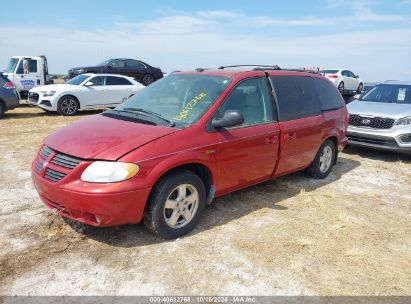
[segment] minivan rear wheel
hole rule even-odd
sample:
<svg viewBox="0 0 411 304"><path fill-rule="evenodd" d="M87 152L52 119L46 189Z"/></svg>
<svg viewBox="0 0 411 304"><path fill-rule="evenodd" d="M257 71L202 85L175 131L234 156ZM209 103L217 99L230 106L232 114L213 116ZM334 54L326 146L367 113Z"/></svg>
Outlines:
<svg viewBox="0 0 411 304"><path fill-rule="evenodd" d="M190 232L196 225L206 205L206 193L204 184L199 176L189 171L181 171L179 172L174 172L163 177L154 187L147 204L144 216L144 223L151 233L167 239L177 238Z"/></svg>
<svg viewBox="0 0 411 304"><path fill-rule="evenodd" d="M326 140L320 147L312 164L307 171L310 176L317 179L322 179L328 176L330 172L335 161L336 155L336 148L334 142L330 140Z"/></svg>

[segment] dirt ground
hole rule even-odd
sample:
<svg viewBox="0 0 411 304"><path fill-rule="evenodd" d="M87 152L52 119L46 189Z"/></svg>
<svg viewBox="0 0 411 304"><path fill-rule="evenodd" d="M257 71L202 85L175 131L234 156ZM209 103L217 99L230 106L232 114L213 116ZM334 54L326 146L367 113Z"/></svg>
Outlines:
<svg viewBox="0 0 411 304"><path fill-rule="evenodd" d="M36 150L47 135L71 122L100 112L88 112L72 118L45 113L38 109L24 107L7 113L0 125L0 295L411 295L411 158L394 154L355 149L349 149L341 153L337 164L328 178L320 181L307 178L302 172L261 184L218 199L206 209L198 227L191 234L176 240L166 241L154 237L147 232L143 225L133 225L114 228L99 229L66 222L43 205L31 183L30 166Z"/></svg>

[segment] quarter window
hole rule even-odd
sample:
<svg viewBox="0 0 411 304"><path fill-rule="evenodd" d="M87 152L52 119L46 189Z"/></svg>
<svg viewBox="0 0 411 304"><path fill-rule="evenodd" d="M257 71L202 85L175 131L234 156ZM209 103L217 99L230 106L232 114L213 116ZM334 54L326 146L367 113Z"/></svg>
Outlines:
<svg viewBox="0 0 411 304"><path fill-rule="evenodd" d="M329 81L316 78L310 78L309 80L315 88L320 102L322 110L325 111L337 109L343 107L344 102L341 96Z"/></svg>
<svg viewBox="0 0 411 304"><path fill-rule="evenodd" d="M310 77L282 76L274 76L271 77L276 93L278 99L279 115L280 121L288 121L313 116L320 115L321 111L319 102L317 100L315 91L310 81Z"/></svg>
<svg viewBox="0 0 411 304"><path fill-rule="evenodd" d="M244 121L243 125L248 125L259 124L271 121L273 121L273 111L272 102L267 87L267 80L264 78L256 78L243 81L234 88L232 90L218 111L218 116L222 116L227 110L240 110L244 116Z"/></svg>

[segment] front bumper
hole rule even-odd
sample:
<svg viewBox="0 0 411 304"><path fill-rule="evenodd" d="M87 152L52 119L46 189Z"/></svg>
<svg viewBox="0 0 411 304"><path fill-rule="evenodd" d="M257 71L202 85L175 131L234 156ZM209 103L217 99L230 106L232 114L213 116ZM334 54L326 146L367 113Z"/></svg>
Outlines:
<svg viewBox="0 0 411 304"><path fill-rule="evenodd" d="M54 96L50 96L44 97L42 93L38 92L29 92L28 100L28 104L33 106L37 106L49 111L56 111L57 109L56 105L55 104L55 98Z"/></svg>
<svg viewBox="0 0 411 304"><path fill-rule="evenodd" d="M389 129L377 129L365 128L349 126L347 131L348 143L349 145L365 147L382 150L399 152L404 153L411 153L411 126L395 126ZM407 141L404 142L405 138Z"/></svg>
<svg viewBox="0 0 411 304"><path fill-rule="evenodd" d="M128 181L110 184L92 184L83 182L77 178L69 175L60 181L54 182L46 179L42 172L36 173L33 162L32 171L32 177L34 185L40 197L47 207L52 209L61 216L93 226L106 227L127 224L132 224L139 223L142 219L146 202L150 192L150 188L144 189L133 189L133 183ZM73 175L78 175L73 172Z"/></svg>

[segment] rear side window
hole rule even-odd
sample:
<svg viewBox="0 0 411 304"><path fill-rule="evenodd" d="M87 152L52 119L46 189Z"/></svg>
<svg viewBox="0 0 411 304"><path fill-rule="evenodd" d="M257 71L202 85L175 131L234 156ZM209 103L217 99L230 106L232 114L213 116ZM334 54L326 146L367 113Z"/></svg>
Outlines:
<svg viewBox="0 0 411 304"><path fill-rule="evenodd" d="M278 100L279 121L288 121L307 117L320 115L321 111L320 104L317 99L315 90L310 81L310 77L286 76L271 76Z"/></svg>
<svg viewBox="0 0 411 304"><path fill-rule="evenodd" d="M114 77L108 76L106 79L106 85L131 85L131 84L127 79L119 77Z"/></svg>
<svg viewBox="0 0 411 304"><path fill-rule="evenodd" d="M142 63L135 60L127 60L127 67L136 68L145 68L144 64L142 64Z"/></svg>
<svg viewBox="0 0 411 304"><path fill-rule="evenodd" d="M344 103L340 95L329 81L316 78L309 78L310 81L317 92L318 97L321 104L321 109L324 111L334 110L343 107Z"/></svg>

